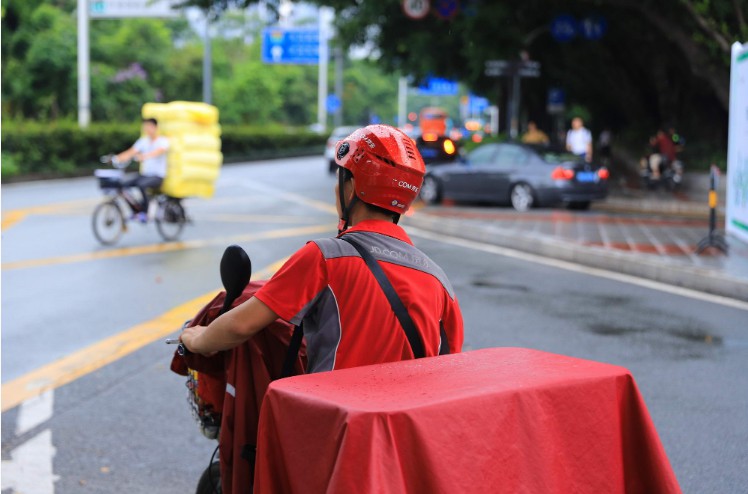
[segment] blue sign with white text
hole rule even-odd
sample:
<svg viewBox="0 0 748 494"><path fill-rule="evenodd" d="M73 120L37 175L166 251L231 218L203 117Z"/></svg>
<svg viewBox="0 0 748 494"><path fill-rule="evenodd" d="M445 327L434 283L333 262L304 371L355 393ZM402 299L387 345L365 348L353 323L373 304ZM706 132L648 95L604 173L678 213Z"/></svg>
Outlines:
<svg viewBox="0 0 748 494"><path fill-rule="evenodd" d="M601 16L590 16L583 19L580 24L580 31L585 38L591 41L595 41L601 39L607 31L607 22L605 18Z"/></svg>
<svg viewBox="0 0 748 494"><path fill-rule="evenodd" d="M339 97L335 94L329 94L326 99L326 108L329 113L336 113L341 107L341 101Z"/></svg>
<svg viewBox="0 0 748 494"><path fill-rule="evenodd" d="M469 107L471 115L479 115L489 106L489 102L487 98L479 97L471 95L469 99Z"/></svg>
<svg viewBox="0 0 748 494"><path fill-rule="evenodd" d="M577 35L578 27L578 21L571 15L564 14L555 17L551 22L550 31L553 38L559 42L567 42L573 39Z"/></svg>
<svg viewBox="0 0 748 494"><path fill-rule="evenodd" d="M419 87L418 90L420 95L433 96L454 96L458 94L459 88L457 82L441 78L432 77L427 79L424 85Z"/></svg>
<svg viewBox="0 0 748 494"><path fill-rule="evenodd" d="M292 29L268 28L263 31L262 46L262 62L270 64L319 64L319 31L315 29Z"/></svg>

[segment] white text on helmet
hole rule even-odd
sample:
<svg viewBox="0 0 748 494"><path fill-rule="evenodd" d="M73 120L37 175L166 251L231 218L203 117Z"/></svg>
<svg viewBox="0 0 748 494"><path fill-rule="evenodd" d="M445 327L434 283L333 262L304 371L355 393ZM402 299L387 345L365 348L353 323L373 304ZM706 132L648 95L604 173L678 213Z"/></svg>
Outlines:
<svg viewBox="0 0 748 494"><path fill-rule="evenodd" d="M420 188L416 186L409 183L405 181L401 181L397 183L399 187L408 189L416 193L418 193L419 189Z"/></svg>

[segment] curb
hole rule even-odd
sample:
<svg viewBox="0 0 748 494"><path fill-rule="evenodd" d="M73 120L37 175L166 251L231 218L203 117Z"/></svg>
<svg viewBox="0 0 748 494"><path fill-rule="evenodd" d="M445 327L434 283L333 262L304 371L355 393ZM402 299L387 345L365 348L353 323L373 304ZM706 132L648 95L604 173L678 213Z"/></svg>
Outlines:
<svg viewBox="0 0 748 494"><path fill-rule="evenodd" d="M664 215L679 216L700 219L708 219L710 212L708 204L704 204L682 201L660 201L643 198L639 200L635 199L625 199L613 197L609 197L604 201L592 203L592 211L603 211L627 213ZM717 217L723 219L725 215L725 209L723 204L717 207Z"/></svg>
<svg viewBox="0 0 748 494"><path fill-rule="evenodd" d="M687 265L665 259L649 258L630 253L610 251L599 247L581 245L543 235L529 233L520 235L515 231L489 226L481 226L469 222L440 217L431 217L427 214L421 213L403 219L405 224L431 232L475 241L595 268L611 271L738 300L748 301L748 281L732 277L708 268Z"/></svg>

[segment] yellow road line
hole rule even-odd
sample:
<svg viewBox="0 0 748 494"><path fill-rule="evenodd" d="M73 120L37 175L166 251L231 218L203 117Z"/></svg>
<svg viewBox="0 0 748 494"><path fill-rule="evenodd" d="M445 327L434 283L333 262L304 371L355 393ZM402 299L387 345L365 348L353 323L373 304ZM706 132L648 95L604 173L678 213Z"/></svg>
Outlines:
<svg viewBox="0 0 748 494"><path fill-rule="evenodd" d="M22 208L4 211L2 215L2 232L13 226L30 215L49 214L68 214L73 210L86 206L90 206L98 202L101 199L84 199L57 203L39 206L35 206L26 208Z"/></svg>
<svg viewBox="0 0 748 494"><path fill-rule="evenodd" d="M313 225L315 226L300 227L249 234L202 239L179 242L152 244L141 246L100 251L47 258L7 262L0 265L3 271L11 270L33 268L53 265L74 263L131 256L161 253L175 251L204 248L210 246L241 242L248 242L260 240L298 236L333 231L333 227L329 225Z"/></svg>
<svg viewBox="0 0 748 494"><path fill-rule="evenodd" d="M269 223L273 224L284 223L306 223L316 221L318 218L307 216L296 216L245 214L236 214L227 213L223 214L217 214L201 215L201 220L224 222L238 222Z"/></svg>
<svg viewBox="0 0 748 494"><path fill-rule="evenodd" d="M13 226L17 223L25 219L28 213L21 211L11 211L2 214L2 223L1 230L4 231L9 228Z"/></svg>
<svg viewBox="0 0 748 494"><path fill-rule="evenodd" d="M0 408L4 412L51 389L55 389L78 379L130 354L155 341L175 332L184 322L192 317L215 296L218 290L213 290L174 308L159 316L91 345L2 385L2 404ZM287 258L273 263L254 275L255 280L268 277L280 268Z"/></svg>

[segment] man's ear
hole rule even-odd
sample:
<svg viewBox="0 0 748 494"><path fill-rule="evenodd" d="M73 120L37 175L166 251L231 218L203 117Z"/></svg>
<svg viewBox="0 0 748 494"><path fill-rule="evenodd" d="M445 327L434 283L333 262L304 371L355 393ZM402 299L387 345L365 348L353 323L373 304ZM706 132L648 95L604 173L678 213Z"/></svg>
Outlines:
<svg viewBox="0 0 748 494"><path fill-rule="evenodd" d="M355 195L355 178L351 178L350 180L346 182L346 192L345 190L346 200L347 204L350 204L353 199Z"/></svg>

